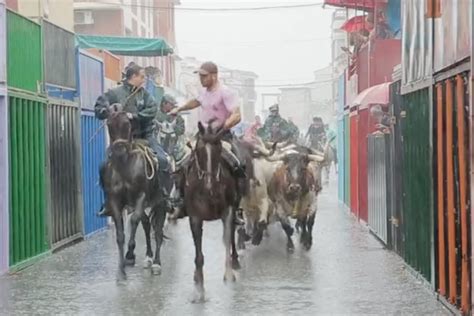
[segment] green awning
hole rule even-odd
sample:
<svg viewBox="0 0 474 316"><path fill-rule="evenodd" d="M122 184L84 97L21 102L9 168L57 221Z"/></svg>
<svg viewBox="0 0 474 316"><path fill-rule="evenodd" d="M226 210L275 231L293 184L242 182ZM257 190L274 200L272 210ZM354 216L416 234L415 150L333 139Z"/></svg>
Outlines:
<svg viewBox="0 0 474 316"><path fill-rule="evenodd" d="M126 37L106 36L84 35L76 35L76 45L83 49L94 48L107 50L116 55L135 56L165 56L173 53L173 49L163 38L148 38Z"/></svg>

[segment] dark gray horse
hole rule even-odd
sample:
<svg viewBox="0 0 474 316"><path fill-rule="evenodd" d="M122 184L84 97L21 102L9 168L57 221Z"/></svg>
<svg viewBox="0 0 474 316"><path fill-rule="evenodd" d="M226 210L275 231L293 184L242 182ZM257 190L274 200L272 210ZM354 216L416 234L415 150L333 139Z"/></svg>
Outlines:
<svg viewBox="0 0 474 316"><path fill-rule="evenodd" d="M108 159L101 168L100 173L101 185L105 193L105 206L110 212L116 226L116 237L119 253L119 264L118 279L126 279L125 265L135 265L135 237L138 225L141 221L145 230L146 242L146 250L147 262L151 267L154 274L159 274L161 270L160 250L163 240L163 230L166 214L159 188L157 166L147 145L131 139L131 123L126 113L115 107L110 110L107 124L111 142ZM125 239L123 213L125 206L130 206L133 211L131 218L131 231L127 254L124 257L124 245ZM151 208L151 220L155 235L156 245L155 256L151 265L153 254L151 249L150 226L150 219L145 212L147 207Z"/></svg>
<svg viewBox="0 0 474 316"><path fill-rule="evenodd" d="M224 227L225 265L224 281L235 281L234 269L240 268L235 243L235 235L234 208L238 206L237 183L226 164L221 157L223 146L222 139L224 132L221 128L214 131L210 127L206 130L200 122L198 138L192 153L192 160L188 169L185 173L184 190L185 208L190 221L190 225L195 246L195 267L194 279L197 295L195 302L204 302L204 282L203 271L204 259L202 248L203 221L210 221L221 219Z"/></svg>

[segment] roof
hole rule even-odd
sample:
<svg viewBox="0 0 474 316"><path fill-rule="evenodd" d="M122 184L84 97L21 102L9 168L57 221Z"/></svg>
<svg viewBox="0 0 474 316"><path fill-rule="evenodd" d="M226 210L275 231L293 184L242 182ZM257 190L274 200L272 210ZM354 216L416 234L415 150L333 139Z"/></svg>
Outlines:
<svg viewBox="0 0 474 316"><path fill-rule="evenodd" d="M83 49L95 48L109 51L114 54L118 55L133 56L165 56L173 53L173 49L163 38L147 38L129 37L107 36L85 35L76 34L76 46Z"/></svg>

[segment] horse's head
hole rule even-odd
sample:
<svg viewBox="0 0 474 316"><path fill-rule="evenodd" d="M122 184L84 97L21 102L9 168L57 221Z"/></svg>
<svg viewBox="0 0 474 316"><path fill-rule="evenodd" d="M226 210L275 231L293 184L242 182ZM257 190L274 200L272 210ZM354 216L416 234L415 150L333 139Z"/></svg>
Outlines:
<svg viewBox="0 0 474 316"><path fill-rule="evenodd" d="M132 128L130 120L127 115L127 113L122 110L122 106L118 104L115 104L109 107L109 115L107 119L107 125L111 141L114 142L119 139L124 140L131 140L131 130Z"/></svg>
<svg viewBox="0 0 474 316"><path fill-rule="evenodd" d="M107 120L107 125L110 138L111 142L110 149L110 157L114 162L119 163L123 163L127 159L129 151L131 150L131 124L130 120L127 115L127 113L123 111L120 104L115 104L109 107L109 114Z"/></svg>
<svg viewBox="0 0 474 316"><path fill-rule="evenodd" d="M222 140L224 133L222 126L213 130L211 122L206 129L199 121L198 126L199 131L194 151L194 153L199 175L201 179L204 174L207 180L205 185L211 187L211 181L213 178L218 179L221 171L221 167L220 163L222 148Z"/></svg>

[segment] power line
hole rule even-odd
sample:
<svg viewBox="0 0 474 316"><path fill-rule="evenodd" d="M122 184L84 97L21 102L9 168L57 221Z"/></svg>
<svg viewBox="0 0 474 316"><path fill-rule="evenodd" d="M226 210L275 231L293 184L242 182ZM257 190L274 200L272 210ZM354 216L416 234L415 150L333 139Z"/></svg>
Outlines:
<svg viewBox="0 0 474 316"><path fill-rule="evenodd" d="M192 7L183 7L177 6L163 7L150 5L132 4L125 4L123 3L119 5L121 6L152 9L153 10L168 10L191 11L214 12L233 12L258 11L288 9L301 8L318 7L323 5L323 2L316 3L296 4L290 5L272 6L250 7L241 7L227 8L223 7L219 8ZM117 5L117 3L111 2L101 1L96 2L97 3L102 4Z"/></svg>
<svg viewBox="0 0 474 316"><path fill-rule="evenodd" d="M332 78L331 80L317 81L301 83L294 83L274 84L257 84L253 85L243 84L239 84L225 83L225 80L224 82L226 85L232 87L232 86L239 87L253 87L257 88L262 87L262 88L266 87L271 88L284 88L289 87L287 88L296 87L307 87L313 85L321 84L325 83L329 83L333 82Z"/></svg>
<svg viewBox="0 0 474 316"><path fill-rule="evenodd" d="M320 38L297 39L278 39L270 40L272 39L267 40L247 41L213 41L208 43L201 41L182 41L178 40L178 43L197 45L201 44L204 45L220 44L227 45L231 45L235 44L239 45L243 44L244 45L253 45L263 43L275 43L282 44L296 42L315 42L319 41L330 40L332 37L324 37Z"/></svg>

